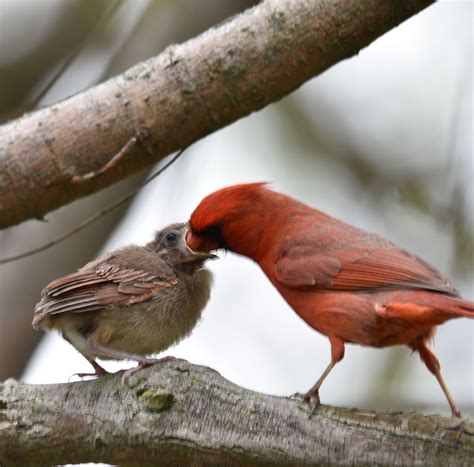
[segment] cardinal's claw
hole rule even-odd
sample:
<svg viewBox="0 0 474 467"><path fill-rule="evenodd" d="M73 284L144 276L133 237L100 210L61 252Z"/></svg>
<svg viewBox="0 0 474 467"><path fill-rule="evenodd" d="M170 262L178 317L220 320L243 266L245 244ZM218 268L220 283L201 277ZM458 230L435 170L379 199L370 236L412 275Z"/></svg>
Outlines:
<svg viewBox="0 0 474 467"><path fill-rule="evenodd" d="M288 399L292 400L296 400L303 401L304 399L304 395L300 393L297 392L288 396Z"/></svg>
<svg viewBox="0 0 474 467"><path fill-rule="evenodd" d="M319 395L317 395L312 397L311 397L309 401L309 405L311 410L311 415L314 414L315 411L320 404L320 400Z"/></svg>
<svg viewBox="0 0 474 467"><path fill-rule="evenodd" d="M317 391L311 391L306 394L305 393L304 400L309 404L310 410L309 418L310 417L315 413L315 412L317 408L320 404L319 390L315 390Z"/></svg>

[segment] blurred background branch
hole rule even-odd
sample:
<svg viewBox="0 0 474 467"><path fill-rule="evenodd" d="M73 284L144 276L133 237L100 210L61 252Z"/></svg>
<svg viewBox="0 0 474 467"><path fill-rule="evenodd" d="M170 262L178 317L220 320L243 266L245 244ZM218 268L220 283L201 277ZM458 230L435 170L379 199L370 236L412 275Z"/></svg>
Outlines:
<svg viewBox="0 0 474 467"><path fill-rule="evenodd" d="M413 0L401 3L394 0L356 2L311 0L306 2L294 2L287 0L267 0L250 10L190 41L170 48L159 56L137 65L126 73L53 106L0 127L0 170L2 185L0 192L0 227L6 227L30 218L41 218L49 211L105 187L222 127L285 96L307 80L340 61L357 53L375 39L433 2L429 0ZM146 140L132 146L129 152L114 169L97 178L80 184L73 183L70 174L79 175L97 171L123 149L139 129L146 129Z"/></svg>

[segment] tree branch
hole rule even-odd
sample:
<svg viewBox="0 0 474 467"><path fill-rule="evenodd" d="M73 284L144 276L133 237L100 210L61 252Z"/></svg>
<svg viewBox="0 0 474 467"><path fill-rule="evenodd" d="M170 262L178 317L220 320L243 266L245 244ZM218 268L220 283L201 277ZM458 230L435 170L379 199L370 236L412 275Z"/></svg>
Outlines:
<svg viewBox="0 0 474 467"><path fill-rule="evenodd" d="M92 381L53 385L29 385L8 381L0 386L0 465L7 467L16 465L33 466L86 462L102 462L125 465L193 465L260 465L264 464L373 465L434 465L451 466L474 465L474 422L435 416L420 416L410 412L379 413L321 406L310 419L307 404L299 400L260 394L234 385L209 368L192 365L182 359L141 371L123 387L119 373Z"/></svg>
<svg viewBox="0 0 474 467"><path fill-rule="evenodd" d="M336 63L357 53L379 36L434 2L430 0L330 0L267 0L223 24L179 46L171 46L158 56L137 65L123 74L71 98L0 127L0 229L30 218L39 218L53 209L105 187L224 126L279 99ZM128 157L98 177L78 184L71 181L84 174L96 172L125 147L137 131L142 129L150 135L147 141L134 145Z"/></svg>

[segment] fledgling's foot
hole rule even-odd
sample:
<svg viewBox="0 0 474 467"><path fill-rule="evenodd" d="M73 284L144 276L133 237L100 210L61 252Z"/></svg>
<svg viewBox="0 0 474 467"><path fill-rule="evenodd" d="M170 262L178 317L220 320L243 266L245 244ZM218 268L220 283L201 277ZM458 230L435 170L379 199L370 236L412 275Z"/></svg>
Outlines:
<svg viewBox="0 0 474 467"><path fill-rule="evenodd" d="M114 374L105 370L101 372L89 373L75 373L71 375L68 379L68 381L69 383L71 379L76 376L82 379L88 377L98 378L105 375Z"/></svg>
<svg viewBox="0 0 474 467"><path fill-rule="evenodd" d="M167 356L162 358L156 359L151 358L140 361L136 367L125 370L121 378L122 385L125 385L130 378L135 374L141 370L147 367L152 366L159 363L164 363L177 360L172 356Z"/></svg>
<svg viewBox="0 0 474 467"><path fill-rule="evenodd" d="M89 361L94 368L95 372L93 373L75 373L70 376L68 380L68 382L75 376L77 376L82 379L82 378L89 377L93 377L97 378L101 376L112 374L106 370L101 366L94 360L89 360Z"/></svg>

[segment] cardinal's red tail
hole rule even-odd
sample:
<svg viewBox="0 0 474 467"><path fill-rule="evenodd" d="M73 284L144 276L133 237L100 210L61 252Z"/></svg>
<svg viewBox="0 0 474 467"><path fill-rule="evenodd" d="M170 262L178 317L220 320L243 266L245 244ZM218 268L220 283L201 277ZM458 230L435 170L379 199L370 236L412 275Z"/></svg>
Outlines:
<svg viewBox="0 0 474 467"><path fill-rule="evenodd" d="M474 303L463 299L445 296L443 301L439 305L440 311L444 311L457 316L461 317L474 318Z"/></svg>
<svg viewBox="0 0 474 467"><path fill-rule="evenodd" d="M448 320L461 317L474 318L474 303L458 298L442 294L436 294L429 292L423 292L417 291L411 293L409 297L405 293L402 301L394 300L388 303L377 311L382 314L409 322L414 322L421 323L432 326L441 324Z"/></svg>

